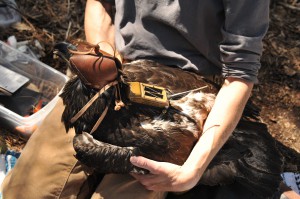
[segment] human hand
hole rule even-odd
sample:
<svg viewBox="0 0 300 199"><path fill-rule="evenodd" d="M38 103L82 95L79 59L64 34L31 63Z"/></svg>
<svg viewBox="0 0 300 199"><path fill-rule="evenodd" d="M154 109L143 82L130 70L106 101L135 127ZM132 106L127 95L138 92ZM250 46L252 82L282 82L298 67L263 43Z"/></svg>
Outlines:
<svg viewBox="0 0 300 199"><path fill-rule="evenodd" d="M143 185L144 185L146 189L156 191L165 191L180 192L188 190L195 186L201 177L200 172L191 168L185 165L181 166L166 162L159 162L152 160L139 156L137 157L135 156L130 158L131 163L136 166L142 168L149 170L151 174L144 175L136 174L132 173L131 175L136 179Z"/></svg>

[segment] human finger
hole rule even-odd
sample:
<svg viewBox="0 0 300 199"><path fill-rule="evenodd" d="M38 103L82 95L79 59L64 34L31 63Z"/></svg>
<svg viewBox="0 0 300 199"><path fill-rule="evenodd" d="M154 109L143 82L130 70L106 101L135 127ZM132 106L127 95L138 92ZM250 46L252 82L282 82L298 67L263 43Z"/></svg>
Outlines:
<svg viewBox="0 0 300 199"><path fill-rule="evenodd" d="M130 162L134 165L138 167L143 168L150 171L150 173L154 174L158 174L159 172L159 168L161 167L160 162L155 161L141 156L133 156L130 158Z"/></svg>

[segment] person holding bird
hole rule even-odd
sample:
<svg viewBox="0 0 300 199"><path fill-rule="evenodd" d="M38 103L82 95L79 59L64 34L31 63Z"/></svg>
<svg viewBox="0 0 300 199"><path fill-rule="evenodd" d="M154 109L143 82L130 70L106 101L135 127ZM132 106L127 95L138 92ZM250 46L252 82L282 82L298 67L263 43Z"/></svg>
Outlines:
<svg viewBox="0 0 300 199"><path fill-rule="evenodd" d="M57 117L50 123L44 124L32 136L14 170L5 180L3 187L4 198L19 198L21 193L30 198L156 198L165 198L168 192L185 192L196 186L207 167L232 133L240 119L253 87L258 81L257 76L261 66L260 61L263 49L262 41L268 29L269 21L269 1L255 0L234 1L230 0L134 0L87 0L86 4L84 25L86 40L91 44L100 45L100 49L114 56L116 50L120 56L116 57L122 62L128 62L141 59L151 60L165 65L178 67L184 70L192 71L212 79L222 79L222 85L216 97L215 102L205 122L202 135L194 147L188 158L182 166L165 162L159 162L139 156L130 158L131 164L151 172L145 175L131 174L110 174L105 176L100 183L95 175L90 175L90 171L82 165L78 164L73 156L72 139L75 130L70 129L68 133L60 133L64 127L57 115L62 115L63 103L60 101L52 112L45 120ZM26 167L26 157L35 164L40 166ZM20 179L22 172L28 175ZM43 154L52 154L50 158Z"/></svg>

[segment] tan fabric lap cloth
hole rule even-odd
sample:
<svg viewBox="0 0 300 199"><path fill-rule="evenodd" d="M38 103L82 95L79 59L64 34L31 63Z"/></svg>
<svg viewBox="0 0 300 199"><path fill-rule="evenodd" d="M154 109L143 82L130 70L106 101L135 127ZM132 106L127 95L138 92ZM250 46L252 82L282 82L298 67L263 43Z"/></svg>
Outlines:
<svg viewBox="0 0 300 199"><path fill-rule="evenodd" d="M121 199L119 198L126 199L163 199L167 196L167 192L155 192L147 190L137 181L131 176L127 174L126 175L116 174L109 174L104 176L104 178L97 188L91 199Z"/></svg>
<svg viewBox="0 0 300 199"><path fill-rule="evenodd" d="M3 199L29 199L76 198L80 199L87 198L100 198L107 198L111 199L118 198L128 199L137 198L165 198L163 193L147 191L129 175L107 175L98 187L99 179L97 175L92 173L92 171L78 162L74 156L75 152L72 144L75 133L73 128L67 133L61 120L61 116L64 109L62 100L59 100L57 104L50 114L45 119L41 126L35 131L27 143L13 170L6 177L2 185ZM93 194L94 190L98 186L97 191ZM100 194L101 190L103 190L103 195Z"/></svg>

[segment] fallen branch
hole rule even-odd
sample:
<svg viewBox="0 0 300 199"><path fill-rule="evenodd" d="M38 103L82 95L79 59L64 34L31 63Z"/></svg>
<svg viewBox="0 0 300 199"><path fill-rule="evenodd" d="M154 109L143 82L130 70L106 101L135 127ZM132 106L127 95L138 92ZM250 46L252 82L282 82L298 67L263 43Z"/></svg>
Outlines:
<svg viewBox="0 0 300 199"><path fill-rule="evenodd" d="M292 6L292 5L280 2L279 3L279 4L285 7L293 10L300 11L300 7Z"/></svg>
<svg viewBox="0 0 300 199"><path fill-rule="evenodd" d="M65 35L65 40L67 40L69 36L71 27L72 26L72 22L70 20L68 27L68 28Z"/></svg>

